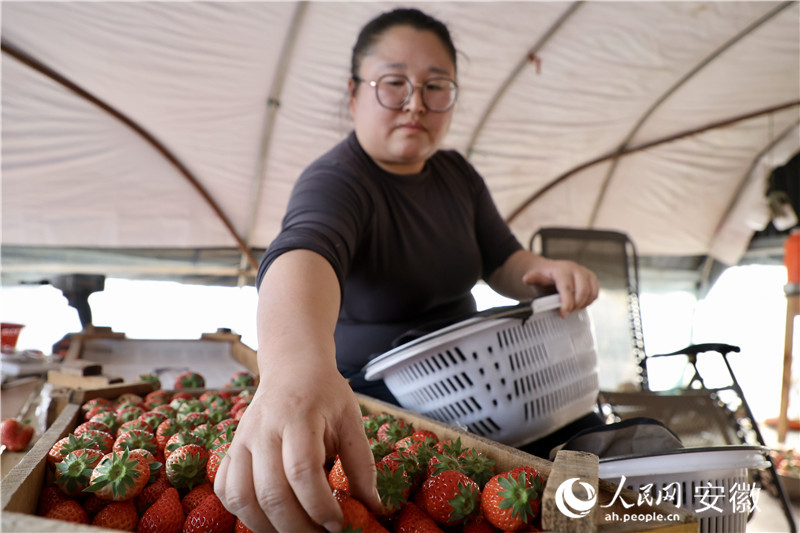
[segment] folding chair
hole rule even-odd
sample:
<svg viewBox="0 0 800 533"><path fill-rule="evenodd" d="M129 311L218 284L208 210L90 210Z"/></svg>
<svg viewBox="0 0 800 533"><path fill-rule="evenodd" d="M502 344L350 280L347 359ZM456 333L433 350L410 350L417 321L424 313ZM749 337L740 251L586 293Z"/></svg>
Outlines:
<svg viewBox="0 0 800 533"><path fill-rule="evenodd" d="M639 303L638 257L634 244L626 234L615 231L557 227L546 227L537 231L530 240L530 249L548 258L572 260L592 270L597 275L601 291L597 301L589 307L597 339L598 364L601 378L598 405L608 421L619 421L641 416L657 419L676 433L686 447L722 446L743 444L765 446L765 442L728 360L728 354L739 352L739 347L723 344L695 344L669 354L646 355ZM656 361L680 357L684 359L689 373L680 385L668 391L654 391L649 388L648 369ZM771 459L767 457L769 465L760 482L778 498L783 508L791 533L797 533L789 502ZM698 361L708 364L712 358L717 370L727 371L726 382L720 385L712 385L700 369ZM714 380L720 380L716 371Z"/></svg>

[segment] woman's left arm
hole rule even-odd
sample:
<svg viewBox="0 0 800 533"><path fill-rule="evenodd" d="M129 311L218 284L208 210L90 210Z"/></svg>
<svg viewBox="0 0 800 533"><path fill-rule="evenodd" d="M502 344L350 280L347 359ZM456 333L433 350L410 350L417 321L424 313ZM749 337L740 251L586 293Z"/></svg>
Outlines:
<svg viewBox="0 0 800 533"><path fill-rule="evenodd" d="M511 254L502 265L493 272L486 281L496 291L504 296L520 300L527 300L539 295L544 287L554 287L561 296L562 304L559 312L563 318L574 310L582 309L590 304L597 298L599 287L596 275L590 270L571 261L549 259L522 249Z"/></svg>

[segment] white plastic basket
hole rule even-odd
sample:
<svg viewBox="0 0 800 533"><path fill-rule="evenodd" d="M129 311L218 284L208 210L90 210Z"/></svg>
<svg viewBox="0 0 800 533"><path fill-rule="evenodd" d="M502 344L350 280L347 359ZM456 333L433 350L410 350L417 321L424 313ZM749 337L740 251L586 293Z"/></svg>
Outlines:
<svg viewBox="0 0 800 533"><path fill-rule="evenodd" d="M469 319L422 337L383 354L369 363L365 369L366 380L382 379L403 407L441 421L467 427L469 431L512 446L527 444L556 430L592 411L598 392L597 360L594 339L588 315L585 310L575 311L565 318L559 316L560 299L557 294L533 300L533 315L526 319L482 317Z"/></svg>
<svg viewBox="0 0 800 533"><path fill-rule="evenodd" d="M688 448L652 454L600 460L599 477L624 486L641 494L648 494L655 499L660 495L672 494L671 504L695 512L699 520L699 533L744 533L750 513L757 507L758 491L749 477L748 470L768 467L766 447L745 445L701 448ZM639 502L626 502L634 506Z"/></svg>

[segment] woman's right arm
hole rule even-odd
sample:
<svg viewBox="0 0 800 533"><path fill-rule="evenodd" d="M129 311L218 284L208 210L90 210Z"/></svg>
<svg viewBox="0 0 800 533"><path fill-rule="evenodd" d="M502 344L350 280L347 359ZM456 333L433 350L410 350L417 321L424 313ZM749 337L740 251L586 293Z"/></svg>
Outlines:
<svg viewBox="0 0 800 533"><path fill-rule="evenodd" d="M374 460L365 435L359 405L348 384L337 371L333 335L340 306L340 287L333 269L326 259L314 252L300 249L284 253L272 263L260 285L257 317L260 384L238 427L232 444L218 472L214 487L225 507L255 531L313 531L322 525L331 532L341 528L342 515L329 486L323 468L327 458L339 454L355 496L375 511L380 507L375 481Z"/></svg>

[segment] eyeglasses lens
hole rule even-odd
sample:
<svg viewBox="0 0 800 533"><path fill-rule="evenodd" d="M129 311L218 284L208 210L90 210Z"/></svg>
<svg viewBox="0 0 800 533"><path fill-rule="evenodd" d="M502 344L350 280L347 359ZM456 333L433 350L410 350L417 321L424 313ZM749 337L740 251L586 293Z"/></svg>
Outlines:
<svg viewBox="0 0 800 533"><path fill-rule="evenodd" d="M385 107L392 109L401 109L410 99L415 86L407 77L395 75L385 75L378 79L376 86L376 91L379 103ZM421 87L422 100L426 107L432 111L446 111L454 104L457 93L456 83L446 78L433 78L426 81Z"/></svg>

